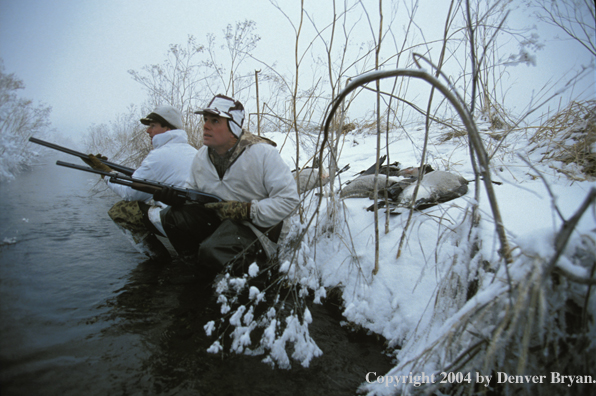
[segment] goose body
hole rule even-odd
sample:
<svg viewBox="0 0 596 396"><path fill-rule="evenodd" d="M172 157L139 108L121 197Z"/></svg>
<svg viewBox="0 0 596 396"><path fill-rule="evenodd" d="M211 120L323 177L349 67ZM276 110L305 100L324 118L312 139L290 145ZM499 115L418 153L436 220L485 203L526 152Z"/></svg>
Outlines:
<svg viewBox="0 0 596 396"><path fill-rule="evenodd" d="M451 200L466 194L468 190L467 181L462 177L446 171L433 171L424 175L419 188L416 198L416 203L415 207L432 205ZM409 206L412 201L416 184L415 180L402 191L397 200L400 206Z"/></svg>

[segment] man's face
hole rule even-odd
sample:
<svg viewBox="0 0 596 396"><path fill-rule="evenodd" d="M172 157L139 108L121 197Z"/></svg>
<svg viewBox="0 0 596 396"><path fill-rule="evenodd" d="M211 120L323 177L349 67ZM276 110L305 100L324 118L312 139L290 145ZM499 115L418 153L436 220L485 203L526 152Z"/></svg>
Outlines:
<svg viewBox="0 0 596 396"><path fill-rule="evenodd" d="M150 122L146 132L148 133L152 140L154 136L163 133L171 129L161 126L161 124L157 122Z"/></svg>
<svg viewBox="0 0 596 396"><path fill-rule="evenodd" d="M235 143L237 139L231 132L228 126L227 119L214 115L208 114L204 114L203 140L203 144L211 148L221 155L225 154Z"/></svg>

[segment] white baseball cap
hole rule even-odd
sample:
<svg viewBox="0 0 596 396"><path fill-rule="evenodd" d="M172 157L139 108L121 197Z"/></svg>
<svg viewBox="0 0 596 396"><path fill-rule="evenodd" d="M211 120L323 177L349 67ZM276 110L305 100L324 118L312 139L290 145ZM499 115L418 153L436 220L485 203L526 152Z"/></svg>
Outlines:
<svg viewBox="0 0 596 396"><path fill-rule="evenodd" d="M180 111L173 107L168 105L163 106L159 106L154 109L152 113L141 119L140 122L145 125L149 125L151 122L158 122L162 124L167 124L171 125L175 129L183 129L183 124L181 115Z"/></svg>
<svg viewBox="0 0 596 396"><path fill-rule="evenodd" d="M217 94L211 101L206 108L196 111L195 114L202 114L200 115L210 114L222 117L228 119L228 125L231 132L238 138L242 132L242 127L245 114L243 105L238 101L225 95Z"/></svg>

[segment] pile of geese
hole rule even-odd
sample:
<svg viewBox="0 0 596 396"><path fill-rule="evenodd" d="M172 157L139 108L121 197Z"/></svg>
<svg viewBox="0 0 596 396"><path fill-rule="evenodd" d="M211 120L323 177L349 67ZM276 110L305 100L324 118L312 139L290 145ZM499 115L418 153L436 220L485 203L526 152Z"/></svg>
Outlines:
<svg viewBox="0 0 596 396"><path fill-rule="evenodd" d="M411 208L420 210L461 197L468 192L468 181L459 175L445 171L435 170L429 165L418 167L401 168L399 162L383 165L387 157L382 155L379 159L379 170L378 177L375 177L376 164L357 174L355 178L344 183L341 187L339 195L341 199L358 198L374 199L374 188L375 178L377 179L378 199L377 203L379 208L387 207L391 214L400 214L398 208ZM316 163L314 167L304 168L299 172L293 171L296 180L300 179L300 189L302 193L308 191L319 186L319 171L323 172L323 185L327 183L329 179L327 171ZM416 186L419 178L421 179L416 196L416 201L412 202ZM348 169L349 165L338 172L338 174ZM372 211L375 205L371 205L367 210Z"/></svg>
<svg viewBox="0 0 596 396"><path fill-rule="evenodd" d="M379 173L377 178L378 200L378 208L388 207L391 214L400 214L397 208L410 208L421 210L465 195L468 191L468 181L461 176L446 171L434 170L431 166L426 164L420 167L401 168L399 163L395 162L391 164L383 165L386 155L379 159ZM344 199L351 198L374 198L375 164L368 169L359 173L355 178L345 183L340 192L340 197ZM418 179L421 179L416 196L417 201L413 202L415 189L418 183ZM372 212L374 204L366 209Z"/></svg>

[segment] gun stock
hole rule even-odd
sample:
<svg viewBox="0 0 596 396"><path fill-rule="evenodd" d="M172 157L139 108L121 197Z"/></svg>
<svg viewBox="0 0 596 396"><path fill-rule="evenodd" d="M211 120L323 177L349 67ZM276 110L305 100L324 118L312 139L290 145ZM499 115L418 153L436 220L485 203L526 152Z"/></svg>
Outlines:
<svg viewBox="0 0 596 396"><path fill-rule="evenodd" d="M107 172L87 167L61 161L56 161L57 165L92 173L109 177L112 183L121 184L146 193L153 194L160 189L167 187L173 189L179 197L186 199L188 201L202 203L219 202L223 199L214 195L194 190L186 189L181 188L154 181L134 178L128 175L117 173Z"/></svg>
<svg viewBox="0 0 596 396"><path fill-rule="evenodd" d="M30 136L29 141L52 149L66 153L71 155L76 156L82 159L87 159L88 155L65 147L36 138ZM134 169L121 165L105 160L99 160L116 171L124 174L130 176L134 173L135 169Z"/></svg>

